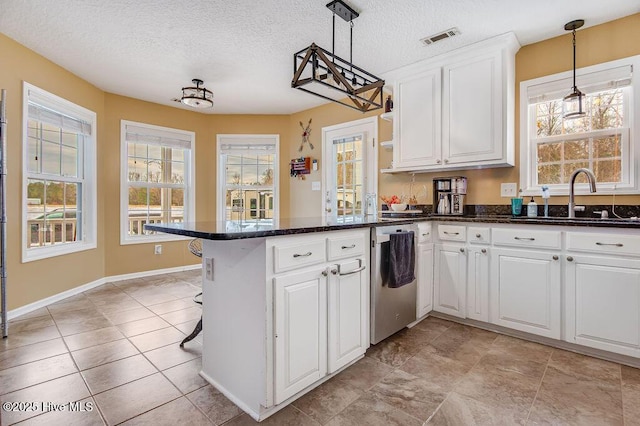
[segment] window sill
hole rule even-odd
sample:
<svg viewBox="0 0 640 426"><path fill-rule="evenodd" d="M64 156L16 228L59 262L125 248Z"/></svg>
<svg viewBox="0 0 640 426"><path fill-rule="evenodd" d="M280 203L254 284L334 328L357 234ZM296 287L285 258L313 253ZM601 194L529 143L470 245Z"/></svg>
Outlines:
<svg viewBox="0 0 640 426"><path fill-rule="evenodd" d="M22 263L27 263L33 261L43 260L48 258L71 254L94 249L97 247L97 243L70 243L70 244L41 247L28 249L23 248L22 259Z"/></svg>

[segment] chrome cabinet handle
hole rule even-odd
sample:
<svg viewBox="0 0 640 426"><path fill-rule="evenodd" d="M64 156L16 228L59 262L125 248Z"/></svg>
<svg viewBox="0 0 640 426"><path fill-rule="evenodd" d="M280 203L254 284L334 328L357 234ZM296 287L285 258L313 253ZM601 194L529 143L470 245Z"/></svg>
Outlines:
<svg viewBox="0 0 640 426"><path fill-rule="evenodd" d="M449 235L459 235L459 232L453 232L443 231L444 234Z"/></svg>
<svg viewBox="0 0 640 426"><path fill-rule="evenodd" d="M461 253L464 253L465 249L463 248L461 248L459 249Z"/></svg>
<svg viewBox="0 0 640 426"><path fill-rule="evenodd" d="M514 237L514 239L518 240L522 240L533 241L535 240L535 238L527 237L516 237L518 236Z"/></svg>
<svg viewBox="0 0 640 426"><path fill-rule="evenodd" d="M487 250L483 248L482 250L481 248L481 251L483 254L487 252Z"/></svg>
<svg viewBox="0 0 640 426"><path fill-rule="evenodd" d="M322 274L324 277L328 276L328 273L325 269L323 272L322 270Z"/></svg>
<svg viewBox="0 0 640 426"><path fill-rule="evenodd" d="M430 234L428 233L423 233L422 236L427 236Z"/></svg>
<svg viewBox="0 0 640 426"><path fill-rule="evenodd" d="M441 164L442 161L439 159L437 159L436 162L437 164Z"/></svg>
<svg viewBox="0 0 640 426"><path fill-rule="evenodd" d="M449 161L450 160L446 159L444 161L445 165L447 163L449 163Z"/></svg>
<svg viewBox="0 0 640 426"><path fill-rule="evenodd" d="M567 261L572 262L574 259L572 256L567 256Z"/></svg>
<svg viewBox="0 0 640 426"><path fill-rule="evenodd" d="M596 245L603 246L608 246L623 247L623 244L621 243L606 243L596 242Z"/></svg>
<svg viewBox="0 0 640 426"><path fill-rule="evenodd" d="M555 255L553 256L552 257L553 260L557 260L560 258L556 255Z"/></svg>
<svg viewBox="0 0 640 426"><path fill-rule="evenodd" d="M352 271L350 271L346 273L342 273L340 269L340 265L338 265L337 269L332 269L331 273L335 275L337 274L340 276L345 276L357 273L363 271L366 267L366 265L363 265L362 259L358 259L359 264L358 268Z"/></svg>
<svg viewBox="0 0 640 426"><path fill-rule="evenodd" d="M349 246L341 246L341 249L351 249L357 247L355 246L357 245L353 244Z"/></svg>
<svg viewBox="0 0 640 426"><path fill-rule="evenodd" d="M345 273L340 273L339 276L345 276L360 272L367 268L364 265L360 267L359 268L349 272ZM336 270L332 270L332 274L334 271Z"/></svg>
<svg viewBox="0 0 640 426"><path fill-rule="evenodd" d="M481 238L481 234L477 233L479 234L476 234L476 238Z"/></svg>
<svg viewBox="0 0 640 426"><path fill-rule="evenodd" d="M312 255L312 252L308 252L304 254L299 254L297 253L293 254L294 259L295 258L302 257L307 257Z"/></svg>

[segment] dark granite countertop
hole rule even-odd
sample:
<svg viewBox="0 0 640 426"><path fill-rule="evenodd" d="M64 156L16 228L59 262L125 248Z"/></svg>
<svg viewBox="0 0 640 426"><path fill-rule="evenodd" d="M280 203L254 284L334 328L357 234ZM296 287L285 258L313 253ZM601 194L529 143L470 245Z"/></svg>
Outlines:
<svg viewBox="0 0 640 426"><path fill-rule="evenodd" d="M144 229L196 238L215 240L228 240L265 237L320 232L400 224L406 224L421 221L514 224L596 227L603 228L621 228L640 229L640 220L611 218L604 219L587 217L570 218L562 217L538 217L532 218L521 216L516 217L509 215L474 215L448 216L432 215L404 217L400 214L389 217L375 218L353 223L345 223L323 224L321 218L293 218L281 219L278 226L256 226L252 224L241 225L235 230L227 230L223 222L201 222L145 225Z"/></svg>

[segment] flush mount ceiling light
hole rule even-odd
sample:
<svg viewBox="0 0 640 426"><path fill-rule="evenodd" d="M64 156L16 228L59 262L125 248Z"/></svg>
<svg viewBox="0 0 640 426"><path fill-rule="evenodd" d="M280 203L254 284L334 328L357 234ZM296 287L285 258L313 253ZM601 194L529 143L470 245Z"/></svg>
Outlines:
<svg viewBox="0 0 640 426"><path fill-rule="evenodd" d="M182 97L180 102L194 108L209 108L213 107L213 93L204 87L200 87L203 85L203 81L199 79L193 79L192 82L196 87L182 87Z"/></svg>
<svg viewBox="0 0 640 426"><path fill-rule="evenodd" d="M292 87L363 112L383 108L383 96L382 89L384 85L384 81L372 74L352 64L353 54L353 20L360 15L341 0L335 0L326 5L333 13L332 51L329 52L313 43L308 47L294 54L294 75L291 83ZM335 55L335 20L336 14L350 24L350 57L347 61Z"/></svg>
<svg viewBox="0 0 640 426"><path fill-rule="evenodd" d="M576 30L584 25L584 20L578 19L568 23L563 27L568 31L572 31L573 41L573 85L571 93L563 98L563 117L566 119L573 119L585 116L584 105L585 95L576 87Z"/></svg>

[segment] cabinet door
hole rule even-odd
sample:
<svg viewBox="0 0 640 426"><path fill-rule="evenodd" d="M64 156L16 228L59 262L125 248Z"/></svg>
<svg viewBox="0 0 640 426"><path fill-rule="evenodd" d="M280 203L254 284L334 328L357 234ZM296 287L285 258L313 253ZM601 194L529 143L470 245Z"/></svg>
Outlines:
<svg viewBox="0 0 640 426"><path fill-rule="evenodd" d="M327 295L326 291L327 279L322 273L327 271L324 267L308 271L291 273L274 278L275 350L275 404L280 403L326 375L327 331L326 326L327 322L326 313Z"/></svg>
<svg viewBox="0 0 640 426"><path fill-rule="evenodd" d="M567 322L566 339L570 342L636 357L640 356L640 260L635 260L607 257L593 257L577 255L567 256L566 269L566 318Z"/></svg>
<svg viewBox="0 0 640 426"><path fill-rule="evenodd" d="M461 318L465 318L466 287L466 263L465 248L460 245L435 245L435 252L434 281L434 311L445 313Z"/></svg>
<svg viewBox="0 0 640 426"><path fill-rule="evenodd" d="M434 262L433 257L433 244L426 243L417 245L417 318L420 318L427 314L433 310L433 278L434 274L433 267Z"/></svg>
<svg viewBox="0 0 640 426"><path fill-rule="evenodd" d="M561 296L559 255L552 252L493 248L491 254L490 288L491 306L491 322L502 326L556 339L560 339L560 300Z"/></svg>
<svg viewBox="0 0 640 426"><path fill-rule="evenodd" d="M443 67L443 111L442 152L445 165L458 165L462 164L477 165L503 159L503 116L502 104L503 100L501 50L467 59Z"/></svg>
<svg viewBox="0 0 640 426"><path fill-rule="evenodd" d="M346 261L331 267L332 273L329 280L328 327L328 373L332 373L365 353L368 346L368 306L369 302L366 275L366 271L362 267L365 263L362 258L350 261Z"/></svg>
<svg viewBox="0 0 640 426"><path fill-rule="evenodd" d="M467 296L467 308L466 313L467 317L476 320L485 322L489 322L489 314L488 310L489 306L488 300L489 296L489 247L470 247L468 251Z"/></svg>
<svg viewBox="0 0 640 426"><path fill-rule="evenodd" d="M432 166L441 163L441 69L437 68L429 71L422 72L400 80L396 83L394 92L397 114L394 120L394 168L409 167Z"/></svg>

